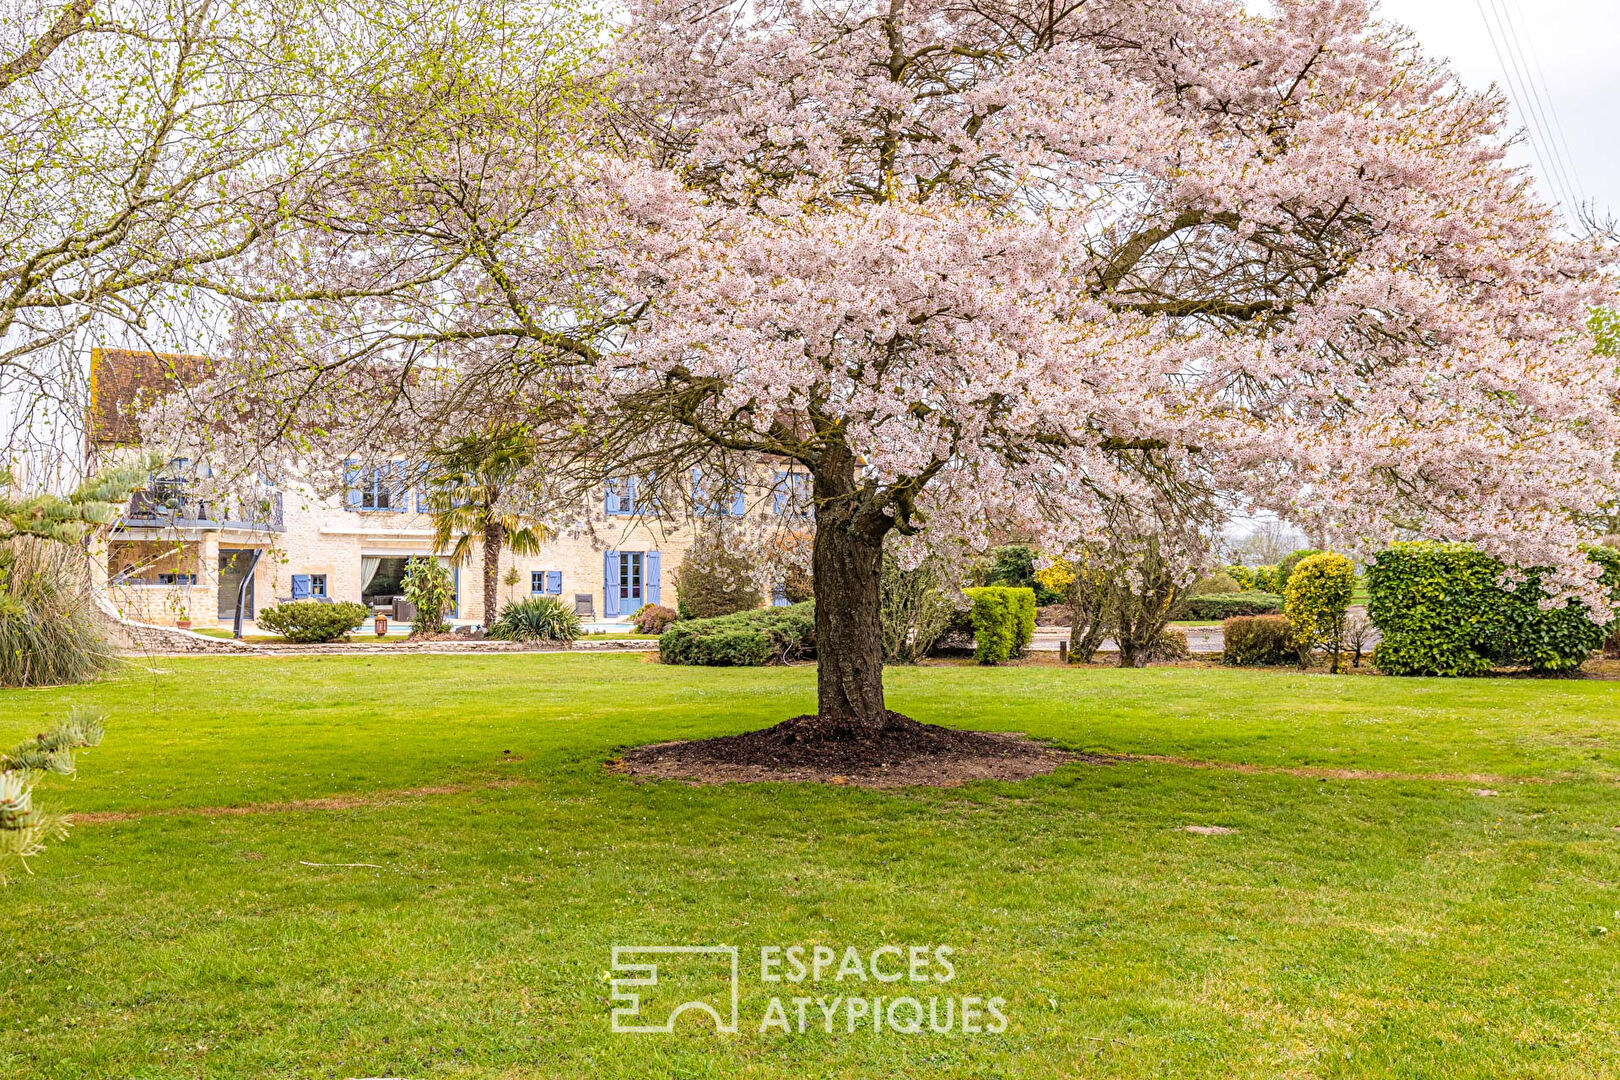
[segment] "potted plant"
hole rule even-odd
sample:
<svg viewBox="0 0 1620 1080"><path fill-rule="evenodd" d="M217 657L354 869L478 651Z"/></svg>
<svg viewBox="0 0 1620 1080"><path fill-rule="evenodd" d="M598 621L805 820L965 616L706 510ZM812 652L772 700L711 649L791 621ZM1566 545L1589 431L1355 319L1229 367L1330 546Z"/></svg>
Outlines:
<svg viewBox="0 0 1620 1080"><path fill-rule="evenodd" d="M175 624L179 629L190 630L191 622L189 615L189 591L187 585L178 583L171 587L172 591L167 599L167 606L175 618Z"/></svg>

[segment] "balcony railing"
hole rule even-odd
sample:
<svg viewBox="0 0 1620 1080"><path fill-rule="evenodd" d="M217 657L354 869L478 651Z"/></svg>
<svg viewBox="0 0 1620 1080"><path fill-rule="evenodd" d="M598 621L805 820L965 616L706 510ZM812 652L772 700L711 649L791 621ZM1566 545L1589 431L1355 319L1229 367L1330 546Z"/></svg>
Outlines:
<svg viewBox="0 0 1620 1080"><path fill-rule="evenodd" d="M193 528L210 529L227 528L260 531L280 531L284 529L283 497L280 491L265 491L254 505L240 508L230 507L223 512L213 504L187 492L183 486L156 482L151 487L132 493L122 525L132 528Z"/></svg>

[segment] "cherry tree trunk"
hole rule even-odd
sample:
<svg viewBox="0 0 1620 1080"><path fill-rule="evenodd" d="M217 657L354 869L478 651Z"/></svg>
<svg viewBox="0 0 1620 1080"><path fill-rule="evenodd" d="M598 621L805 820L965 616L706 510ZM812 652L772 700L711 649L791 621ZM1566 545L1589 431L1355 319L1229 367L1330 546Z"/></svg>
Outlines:
<svg viewBox="0 0 1620 1080"><path fill-rule="evenodd" d="M499 558L503 543L503 529L499 523L492 522L485 525L483 532L483 598L484 626L486 630L493 625L498 616L498 599Z"/></svg>
<svg viewBox="0 0 1620 1080"><path fill-rule="evenodd" d="M818 713L830 737L850 737L879 730L887 724L882 677L879 589L883 537L868 537L844 525L818 523L813 548L813 563L818 671Z"/></svg>
<svg viewBox="0 0 1620 1080"><path fill-rule="evenodd" d="M861 507L855 491L853 459L845 457L816 474L817 513L812 559L818 665L818 716L828 738L850 738L875 733L889 724L884 698L880 612L880 580L884 538L893 521L886 516Z"/></svg>

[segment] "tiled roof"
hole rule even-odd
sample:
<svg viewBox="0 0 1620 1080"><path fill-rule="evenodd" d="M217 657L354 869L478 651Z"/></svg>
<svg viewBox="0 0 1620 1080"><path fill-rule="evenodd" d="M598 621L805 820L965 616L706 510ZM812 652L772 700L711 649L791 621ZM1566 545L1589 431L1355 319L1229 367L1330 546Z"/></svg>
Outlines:
<svg viewBox="0 0 1620 1080"><path fill-rule="evenodd" d="M93 445L131 445L140 441L138 420L142 411L173 390L195 383L206 377L210 362L205 356L168 354L98 347L91 354L90 380L89 437Z"/></svg>

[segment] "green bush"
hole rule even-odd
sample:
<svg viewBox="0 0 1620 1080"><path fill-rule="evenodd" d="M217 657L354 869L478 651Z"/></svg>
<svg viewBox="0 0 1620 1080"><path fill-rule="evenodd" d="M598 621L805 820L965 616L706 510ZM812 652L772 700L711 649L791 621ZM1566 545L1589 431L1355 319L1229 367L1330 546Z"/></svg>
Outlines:
<svg viewBox="0 0 1620 1080"><path fill-rule="evenodd" d="M1233 564L1225 567L1225 574L1237 583L1240 591L1252 591L1256 588L1253 569L1245 566Z"/></svg>
<svg viewBox="0 0 1620 1080"><path fill-rule="evenodd" d="M1274 594L1280 596L1280 591L1277 587L1277 568L1272 565L1261 565L1253 568L1250 573L1252 591Z"/></svg>
<svg viewBox="0 0 1620 1080"><path fill-rule="evenodd" d="M452 605L454 597L454 585L449 571L434 557L413 557L408 560L400 588L405 599L415 607L416 613L412 621L411 636L446 633L449 629L444 614Z"/></svg>
<svg viewBox="0 0 1620 1080"><path fill-rule="evenodd" d="M1172 612L1172 618L1176 620L1209 621L1238 616L1278 614L1282 607L1282 597L1273 594L1257 592L1241 592L1231 594L1197 595L1188 596L1177 602Z"/></svg>
<svg viewBox="0 0 1620 1080"><path fill-rule="evenodd" d="M975 659L982 664L994 665L1021 654L1032 638L1035 626L1036 600L1034 589L1000 586L986 586L963 590L971 602L969 616L975 639Z"/></svg>
<svg viewBox="0 0 1620 1080"><path fill-rule="evenodd" d="M1037 606L1045 606L1064 602L1062 594L1040 583L1036 578L1036 563L1038 555L1034 548L1024 544L1007 544L993 550L991 567L984 577L985 586L999 586L1032 589Z"/></svg>
<svg viewBox="0 0 1620 1080"><path fill-rule="evenodd" d="M1328 649L1332 656L1332 669L1337 673L1339 648L1342 640L1345 618L1355 587L1355 568L1350 559L1338 553L1327 552L1306 557L1297 564L1289 576L1283 611L1292 627L1301 667L1308 666L1311 652L1318 647Z"/></svg>
<svg viewBox="0 0 1620 1080"><path fill-rule="evenodd" d="M1148 648L1148 660L1155 662L1170 662L1191 660L1191 654L1186 634L1182 630L1164 629L1160 634L1158 639Z"/></svg>
<svg viewBox="0 0 1620 1080"><path fill-rule="evenodd" d="M1239 593L1242 589L1237 579L1225 571L1221 570L1195 580L1188 590L1191 595L1219 595Z"/></svg>
<svg viewBox="0 0 1620 1080"><path fill-rule="evenodd" d="M953 621L959 599L951 587L951 581L944 568L937 560L929 558L913 569L903 569L893 553L886 551L883 556L880 581L880 625L884 663L911 664L928 654Z"/></svg>
<svg viewBox="0 0 1620 1080"><path fill-rule="evenodd" d="M782 663L815 655L814 601L789 606L755 610L709 619L682 620L669 627L659 638L660 660L669 664L712 666L759 666L772 663Z"/></svg>
<svg viewBox="0 0 1620 1080"><path fill-rule="evenodd" d="M256 620L259 626L280 635L290 641L302 643L320 643L333 641L345 637L363 624L370 615L369 609L361 604L350 602L328 604L313 600L299 600L263 608L258 612Z"/></svg>
<svg viewBox="0 0 1620 1080"><path fill-rule="evenodd" d="M1229 617L1223 624L1224 649L1221 662L1228 665L1241 666L1280 665L1294 663L1298 656L1288 619L1279 615Z"/></svg>
<svg viewBox="0 0 1620 1080"><path fill-rule="evenodd" d="M90 681L113 663L113 653L101 635L90 597L88 577L82 552L72 546L28 538L15 538L0 548L0 686L19 687L50 686Z"/></svg>
<svg viewBox="0 0 1620 1080"><path fill-rule="evenodd" d="M660 604L643 604L632 616L632 622L641 634L661 634L678 619L678 613L673 609Z"/></svg>
<svg viewBox="0 0 1620 1080"><path fill-rule="evenodd" d="M570 642L579 637L581 630L580 620L575 611L554 596L535 596L507 604L500 612L494 624L486 629L486 636L493 639L513 641L547 641Z"/></svg>
<svg viewBox="0 0 1620 1080"><path fill-rule="evenodd" d="M1317 548L1296 549L1279 561L1275 569L1271 591L1279 595L1286 596L1286 589L1289 578L1297 565L1305 559L1321 553Z"/></svg>
<svg viewBox="0 0 1620 1080"><path fill-rule="evenodd" d="M1368 570L1369 615L1381 634L1372 657L1377 668L1391 674L1477 676L1496 666L1522 666L1541 673L1574 670L1602 643L1609 624L1595 624L1578 602L1543 612L1539 569L1529 570L1523 583L1511 591L1497 583L1505 569L1500 562L1468 544L1398 543L1378 555ZM1602 567L1601 581L1610 591L1611 603L1620 600L1620 554L1608 548L1592 548L1587 555Z"/></svg>
<svg viewBox="0 0 1620 1080"><path fill-rule="evenodd" d="M693 542L675 573L678 612L681 619L707 619L758 609L762 606L763 597L754 573L754 564L747 555L726 549L723 538L716 535L704 535Z"/></svg>

